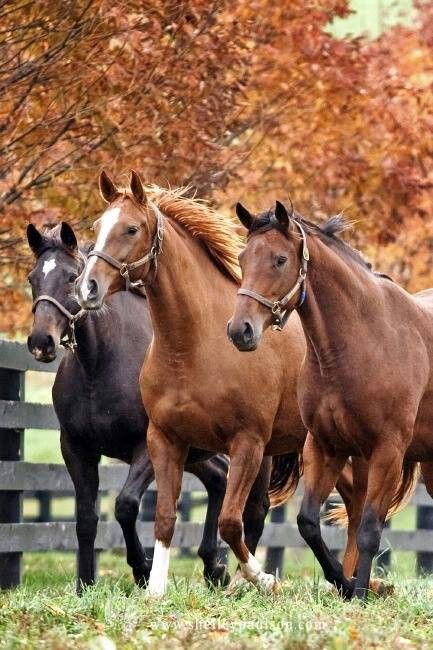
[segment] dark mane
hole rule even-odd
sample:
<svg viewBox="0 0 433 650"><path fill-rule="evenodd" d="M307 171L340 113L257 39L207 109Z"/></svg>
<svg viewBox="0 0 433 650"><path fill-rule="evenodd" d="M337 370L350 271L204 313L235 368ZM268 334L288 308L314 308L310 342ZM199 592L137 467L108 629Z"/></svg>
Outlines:
<svg viewBox="0 0 433 650"><path fill-rule="evenodd" d="M376 275L390 279L389 276L375 272L371 263L365 260L361 253L339 238L338 234L352 229L353 223L347 220L342 213L331 217L321 224L316 224L305 219L299 214L295 212L293 218L301 224L307 233L317 236L328 246L336 250ZM258 215L254 220L251 228L249 234L257 232L264 232L274 229L279 231L287 237L287 231L274 216L274 210L269 210Z"/></svg>

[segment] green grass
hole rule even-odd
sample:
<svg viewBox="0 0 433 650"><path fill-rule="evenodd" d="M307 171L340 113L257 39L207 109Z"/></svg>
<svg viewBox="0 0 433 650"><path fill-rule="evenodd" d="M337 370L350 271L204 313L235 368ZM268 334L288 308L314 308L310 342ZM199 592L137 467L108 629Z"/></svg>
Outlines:
<svg viewBox="0 0 433 650"><path fill-rule="evenodd" d="M58 554L28 554L25 558L25 578L22 588L0 594L0 648L89 649L111 650L115 648L189 648L215 650L318 648L340 649L347 648L428 648L433 646L433 579L414 580L391 576L396 592L385 599L374 598L365 606L344 602L313 573L307 578L292 578L284 582L280 593L273 596L261 594L251 586L231 596L220 590L208 591L201 579L201 564L194 560L174 560L171 567L177 578L171 577L168 595L160 601L148 600L144 592L133 585L123 557L107 553L101 557L101 579L79 599L74 592L74 555Z"/></svg>
<svg viewBox="0 0 433 650"><path fill-rule="evenodd" d="M0 648L22 648L112 650L116 648L187 648L212 650L283 649L326 648L338 650L346 648L433 648L433 578L415 579L415 554L400 552L393 553L392 573L387 580L395 585L395 594L385 599L373 599L365 607L355 603L345 603L327 586L310 551L286 549L282 591L274 596L265 596L251 586L232 596L220 590L210 591L203 585L201 561L177 557L177 551L172 551L170 588L167 597L159 602L149 601L143 591L135 587L123 554L102 553L100 557L100 580L79 599L75 594L75 555L64 553L24 554L24 584L18 589L0 594ZM62 462L59 445L59 433L54 431L25 431L25 459L34 462ZM27 401L50 403L53 376L40 373L27 373L26 396ZM393 528L407 530L414 529L415 509L409 506L392 521ZM73 515L74 499L55 499L53 505L55 516ZM295 499L288 505L288 517L293 521L300 502ZM28 499L25 504L25 514L32 514L36 507L35 501ZM193 510L193 520L204 521L203 507ZM112 510L108 496L104 500L103 511ZM234 573L235 561L230 557L230 571ZM263 561L265 552L261 548L257 556Z"/></svg>

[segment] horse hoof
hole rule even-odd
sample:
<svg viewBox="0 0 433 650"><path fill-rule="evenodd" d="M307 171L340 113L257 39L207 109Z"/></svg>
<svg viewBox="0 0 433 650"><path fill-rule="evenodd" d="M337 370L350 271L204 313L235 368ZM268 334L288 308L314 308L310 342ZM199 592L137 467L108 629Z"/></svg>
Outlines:
<svg viewBox="0 0 433 650"><path fill-rule="evenodd" d="M226 587L230 582L230 576L227 570L227 567L223 564L218 564L211 569L204 571L204 577L206 582L209 587L219 587L217 586Z"/></svg>
<svg viewBox="0 0 433 650"><path fill-rule="evenodd" d="M143 588L146 588L149 580L151 568L151 564L144 563L141 567L137 567L133 568L133 575L136 585Z"/></svg>
<svg viewBox="0 0 433 650"><path fill-rule="evenodd" d="M371 579L369 585L369 591L377 595L382 597L386 597L393 594L395 590L394 585L390 584L385 584L382 580L378 579Z"/></svg>
<svg viewBox="0 0 433 650"><path fill-rule="evenodd" d="M256 583L259 589L267 593L278 593L281 589L281 584L279 580L272 574L268 574L263 572L261 572L257 577Z"/></svg>

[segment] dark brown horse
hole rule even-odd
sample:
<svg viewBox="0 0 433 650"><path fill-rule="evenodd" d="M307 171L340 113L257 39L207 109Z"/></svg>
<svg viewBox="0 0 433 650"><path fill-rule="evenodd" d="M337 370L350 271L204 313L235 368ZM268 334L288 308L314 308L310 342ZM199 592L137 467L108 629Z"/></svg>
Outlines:
<svg viewBox="0 0 433 650"><path fill-rule="evenodd" d="M278 201L275 210L264 213L255 218L238 203L237 214L249 231L248 243L241 256L243 280L228 333L239 350L256 350L265 329L273 325L282 327L293 310L298 312L307 340L307 350L300 374L298 394L303 421L310 431L304 451L305 494L298 520L299 529L321 563L326 577L347 595L366 596L373 558L379 548L382 529L388 509L395 509L407 499L417 475L417 461L421 461L427 490L433 495L433 290L410 295L387 277L375 273L359 254L340 239L337 234L348 226L341 217L333 217L320 228L289 212ZM356 527L359 562L356 582L347 580L322 540L319 522L319 511L349 455L354 459L354 491L351 526ZM356 468L360 458L366 460L363 471Z"/></svg>
<svg viewBox="0 0 433 650"><path fill-rule="evenodd" d="M94 543L97 525L95 505L98 487L98 464L102 454L130 463L128 479L116 501L115 515L122 528L127 548L127 560L138 584L144 584L150 575L151 561L146 558L135 528L141 497L154 476L147 449L146 434L148 419L143 407L138 385L138 379L144 356L152 338L152 330L147 302L144 297L123 291L110 297L104 314L88 313L75 317L80 308L73 295L74 282L84 267L87 247L79 249L74 232L68 224L64 223L43 234L30 224L27 233L29 244L36 257L36 265L29 275L34 299L34 324L28 343L30 350L39 361L52 361L61 340L68 340L68 349L60 365L53 388L53 402L61 427L61 447L63 456L75 487L77 504L77 534L79 546L78 590L94 581ZM209 498L203 539L198 552L204 563L204 575L207 581L215 584L227 581L226 567L217 560L217 521L225 492L228 461L224 456L212 456L192 449L185 466L205 484ZM251 545L256 544L261 534L268 503L267 492L269 477L269 463L262 467L257 489L251 500L245 523ZM76 347L71 349L75 338Z"/></svg>
<svg viewBox="0 0 433 650"><path fill-rule="evenodd" d="M289 461L272 496L276 502L289 494L299 478L298 454L302 449L306 434L296 402L296 382L306 346L299 321L294 318L281 338L268 336L260 352L248 359L233 350L225 336L225 324L234 304L239 278L237 259L242 243L231 221L215 213L203 203L185 198L184 192L150 188L148 198L137 173L133 172L128 190L119 190L103 172L100 179L101 193L110 206L95 224L97 239L93 253L77 283L77 293L81 306L86 309L99 309L107 297L122 288L124 280L145 282L154 335L140 375L140 385L144 404L149 416L148 443L158 488L155 555L149 583L149 594L161 596L166 588L170 544L173 533L184 460L191 446L210 451L227 453L230 457L228 485L219 522L221 536L231 547L240 563L243 577L270 590L275 584L275 577L264 572L243 539L242 517L250 491L253 487L264 455L288 454Z"/></svg>

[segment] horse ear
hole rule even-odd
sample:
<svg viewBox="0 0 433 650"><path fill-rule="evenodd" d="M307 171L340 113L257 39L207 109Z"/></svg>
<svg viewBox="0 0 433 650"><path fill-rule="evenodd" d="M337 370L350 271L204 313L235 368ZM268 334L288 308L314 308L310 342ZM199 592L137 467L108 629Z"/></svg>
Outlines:
<svg viewBox="0 0 433 650"><path fill-rule="evenodd" d="M62 222L61 226L60 233L61 240L66 247L72 251L76 250L78 246L77 240L73 230L71 226L67 222Z"/></svg>
<svg viewBox="0 0 433 650"><path fill-rule="evenodd" d="M236 205L236 213L243 226L249 231L251 228L254 219L250 212L239 202Z"/></svg>
<svg viewBox="0 0 433 650"><path fill-rule="evenodd" d="M30 223L27 227L27 237L28 243L33 253L34 253L37 257L42 247L43 241L43 236L37 229L34 225Z"/></svg>
<svg viewBox="0 0 433 650"><path fill-rule="evenodd" d="M280 224L281 225L286 228L290 227L289 226L289 218L290 220L289 214L286 208L281 202L277 201L276 202L275 209L274 213L275 217Z"/></svg>
<svg viewBox="0 0 433 650"><path fill-rule="evenodd" d="M118 195L118 191L112 180L103 169L99 178L99 185L100 193L103 199L108 203L112 203Z"/></svg>
<svg viewBox="0 0 433 650"><path fill-rule="evenodd" d="M130 187L131 193L139 204L146 204L147 200L142 181L138 173L131 169Z"/></svg>

